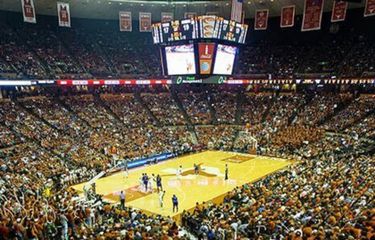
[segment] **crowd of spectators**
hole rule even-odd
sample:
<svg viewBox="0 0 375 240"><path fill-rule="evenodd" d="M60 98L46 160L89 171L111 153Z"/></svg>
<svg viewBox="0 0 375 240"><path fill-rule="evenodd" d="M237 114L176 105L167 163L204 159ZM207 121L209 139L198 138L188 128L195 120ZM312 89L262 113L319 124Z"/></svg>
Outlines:
<svg viewBox="0 0 375 240"><path fill-rule="evenodd" d="M358 120L362 120L365 116L371 112L374 112L375 101L374 97L366 95L355 99L351 102L349 106L348 106L337 114L329 121L325 124L325 128L331 130L337 131L341 131L349 127Z"/></svg>
<svg viewBox="0 0 375 240"><path fill-rule="evenodd" d="M374 211L373 192L374 184L372 180L373 164L375 159L373 155L358 155L361 150L356 140L333 136L325 138L309 146L313 153L301 148L302 158L299 164L294 165L287 169L271 175L255 183L243 185L228 193L221 205L207 203L195 208L192 213L185 213L183 217L184 226L201 238L214 239L371 239L375 235L373 223Z"/></svg>
<svg viewBox="0 0 375 240"><path fill-rule="evenodd" d="M359 153L363 137L372 138L374 130L373 111L375 105L370 94L354 98L349 94L317 95L310 99L307 94L261 93L256 94L244 93L246 89L221 91L212 88L212 93L186 90L178 92L174 95L167 90L162 93L151 91L138 95L134 93L96 93L89 92L64 94L56 97L52 88L49 94L27 94L0 100L1 133L0 155L0 232L4 239L21 238L49 239L58 237L80 239L167 239L171 238L188 239L186 232L171 219L158 216L147 216L137 210L129 208L123 209L106 203L100 196L93 194L88 203L68 186L90 179L102 171L110 170L121 159L135 159L165 152L180 154L200 149L212 149L247 152L253 147L260 154L300 160L300 163L285 171L271 175L257 183L245 185L230 192L223 205L198 207L192 214L184 214L183 223L193 234L230 238L234 236L253 238L275 236L284 236L293 239L300 234L325 238L332 235L347 239L351 237L370 236L374 233L369 220L373 217L371 197L373 187L370 179L374 157ZM331 130L342 133L339 135L326 135ZM312 121L314 115L327 121ZM234 124L237 115L242 122ZM238 96L243 96L243 101L238 100ZM335 112L335 105L341 110ZM235 141L240 134L240 141Z"/></svg>
<svg viewBox="0 0 375 240"><path fill-rule="evenodd" d="M17 21L1 23L2 34L0 38L0 76L17 79L21 78L44 79L69 78L67 79L92 78L155 77L164 76L160 62L160 51L153 43L150 35L137 32L125 33L118 31L118 26L107 22L94 20L86 26L80 24L70 29L59 29L43 22L33 25L22 24ZM282 78L282 79L313 75L319 77L323 75L341 77L370 77L375 75L375 63L372 57L375 51L373 36L365 34L354 35L344 31L336 35L321 32L320 41L306 41L302 35L295 40L285 41L261 40L247 44L240 49L240 54L234 73L239 76L248 75L258 78Z"/></svg>

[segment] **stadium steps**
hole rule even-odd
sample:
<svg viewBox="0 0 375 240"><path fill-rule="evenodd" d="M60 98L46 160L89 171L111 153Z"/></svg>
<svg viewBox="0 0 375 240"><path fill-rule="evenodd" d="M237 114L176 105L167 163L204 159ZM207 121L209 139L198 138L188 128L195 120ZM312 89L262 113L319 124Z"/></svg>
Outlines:
<svg viewBox="0 0 375 240"><path fill-rule="evenodd" d="M295 109L294 109L292 113L288 119L288 121L287 125L290 126L294 121L298 115L300 113L304 111L306 106L310 104L314 97L314 95L310 94L305 96L305 101Z"/></svg>
<svg viewBox="0 0 375 240"><path fill-rule="evenodd" d="M232 152L234 148L234 146L237 140L240 135L241 130L240 129L236 129L234 134L233 135L231 147Z"/></svg>
<svg viewBox="0 0 375 240"><path fill-rule="evenodd" d="M261 122L265 122L266 121L271 109L272 109L272 107L277 100L279 96L278 94L274 95L273 94L272 99L270 105L264 112L262 115Z"/></svg>
<svg viewBox="0 0 375 240"><path fill-rule="evenodd" d="M72 109L71 108L68 104L64 102L65 101L60 98L60 97L56 95L54 98L54 102L55 101L65 108L66 109L78 119L86 125L93 129L95 128L88 122L87 121L76 114L76 112Z"/></svg>
<svg viewBox="0 0 375 240"><path fill-rule="evenodd" d="M9 125L11 126L7 126L11 131L13 133L17 136L22 139L25 139L25 141L21 142L18 143L7 147L15 147L21 144L30 144L34 143L35 144L41 149L43 149L43 151L50 153L55 156L62 160L65 164L65 167L71 167L73 162L69 158L62 156L62 154L57 152L53 149L49 149L43 146L42 145L41 141L31 138L16 130L13 125Z"/></svg>
<svg viewBox="0 0 375 240"><path fill-rule="evenodd" d="M192 122L184 107L183 106L182 102L181 102L175 89L171 89L171 95L173 99L177 105L179 109L183 115L184 118L187 123L188 127L191 126L193 126Z"/></svg>
<svg viewBox="0 0 375 240"><path fill-rule="evenodd" d="M339 113L347 108L355 98L351 98L350 100L344 101L338 103L337 107L332 114L329 114L324 117L321 119L319 121L317 125L320 126L321 126L328 122L335 116Z"/></svg>
<svg viewBox="0 0 375 240"><path fill-rule="evenodd" d="M243 113L242 109L243 101L245 97L243 91L239 91L237 94L236 99L236 106L235 119L235 123L236 125L240 125L241 123L241 117Z"/></svg>
<svg viewBox="0 0 375 240"><path fill-rule="evenodd" d="M160 122L152 112L147 105L143 100L139 92L135 92L134 95L134 97L141 105L146 111L149 117L155 122L158 127L162 126L162 124Z"/></svg>
<svg viewBox="0 0 375 240"><path fill-rule="evenodd" d="M87 70L80 62L77 58L75 53L69 48L69 44L65 43L65 41L63 41L64 37L60 36L60 42L62 46L73 60L75 64L81 68L86 73L88 73L92 75L93 76L95 75L90 72L88 71Z"/></svg>
<svg viewBox="0 0 375 240"><path fill-rule="evenodd" d="M215 103L214 96L212 93L211 89L209 87L208 92L207 99L208 107L210 112L211 120L211 124L215 125L218 124L217 116L216 115L216 111L214 107Z"/></svg>
<svg viewBox="0 0 375 240"><path fill-rule="evenodd" d="M195 130L195 128L191 120L178 96L178 95L175 89L172 88L170 93L172 97L182 114L186 123L187 123L187 130L191 133L193 141L194 142L198 143L198 136Z"/></svg>
<svg viewBox="0 0 375 240"><path fill-rule="evenodd" d="M94 98L95 102L102 106L107 112L107 113L113 117L121 124L123 124L123 122L119 116L114 112L112 110L108 105L106 102L101 99L100 95L96 94L94 94Z"/></svg>
<svg viewBox="0 0 375 240"><path fill-rule="evenodd" d="M61 132L61 130L57 128L57 127L53 125L49 122L43 118L41 117L37 114L31 109L27 108L24 104L16 99L12 99L15 103L31 115L32 115L36 118L43 122L43 123L57 131Z"/></svg>
<svg viewBox="0 0 375 240"><path fill-rule="evenodd" d="M344 131L344 130L348 129L353 126L356 125L369 116L373 115L374 118L375 116L375 108L361 116L351 123L350 123L346 125L341 129L340 130L340 131Z"/></svg>

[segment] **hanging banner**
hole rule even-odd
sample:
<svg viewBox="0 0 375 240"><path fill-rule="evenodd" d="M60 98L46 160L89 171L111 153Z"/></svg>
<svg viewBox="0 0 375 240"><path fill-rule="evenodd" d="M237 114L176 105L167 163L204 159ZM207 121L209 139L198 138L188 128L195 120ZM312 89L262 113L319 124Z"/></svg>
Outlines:
<svg viewBox="0 0 375 240"><path fill-rule="evenodd" d="M364 16L366 17L370 16L374 16L375 14L375 0L366 0L366 3L364 12Z"/></svg>
<svg viewBox="0 0 375 240"><path fill-rule="evenodd" d="M281 28L292 27L294 26L295 10L295 5L290 5L292 6L286 6L282 8L281 15L280 26Z"/></svg>
<svg viewBox="0 0 375 240"><path fill-rule="evenodd" d="M255 16L254 29L257 30L265 30L267 29L268 21L268 16L269 10L267 9L263 9L265 10L257 10Z"/></svg>
<svg viewBox="0 0 375 240"><path fill-rule="evenodd" d="M173 21L174 17L174 14L171 12L162 12L161 15L161 22L163 23L165 22L169 22Z"/></svg>
<svg viewBox="0 0 375 240"><path fill-rule="evenodd" d="M210 15L213 16L211 15L217 16L220 14L217 12L206 12L205 16L206 15Z"/></svg>
<svg viewBox="0 0 375 240"><path fill-rule="evenodd" d="M70 12L69 4L67 3L57 2L58 20L59 26L62 27L71 27Z"/></svg>
<svg viewBox="0 0 375 240"><path fill-rule="evenodd" d="M200 74L204 75L207 74L211 74L211 72L213 56L215 45L214 43L199 43L198 48L199 56Z"/></svg>
<svg viewBox="0 0 375 240"><path fill-rule="evenodd" d="M119 12L119 23L120 31L126 31L131 32L132 30L132 17L131 12Z"/></svg>
<svg viewBox="0 0 375 240"><path fill-rule="evenodd" d="M322 17L324 0L305 0L302 27L301 31L305 31L320 30Z"/></svg>
<svg viewBox="0 0 375 240"><path fill-rule="evenodd" d="M348 3L349 2L339 1L334 1L333 4L333 6L331 18L331 22L336 22L343 21L345 20Z"/></svg>
<svg viewBox="0 0 375 240"><path fill-rule="evenodd" d="M241 22L242 18L243 6L243 0L232 0L231 13L231 20L233 20L237 22Z"/></svg>
<svg viewBox="0 0 375 240"><path fill-rule="evenodd" d="M34 3L33 0L21 0L24 22L32 23L36 23L36 19Z"/></svg>
<svg viewBox="0 0 375 240"><path fill-rule="evenodd" d="M139 12L139 31L142 32L151 32L151 13L147 12Z"/></svg>
<svg viewBox="0 0 375 240"><path fill-rule="evenodd" d="M195 12L185 12L184 14L184 18L187 19L195 18L197 15L197 13Z"/></svg>

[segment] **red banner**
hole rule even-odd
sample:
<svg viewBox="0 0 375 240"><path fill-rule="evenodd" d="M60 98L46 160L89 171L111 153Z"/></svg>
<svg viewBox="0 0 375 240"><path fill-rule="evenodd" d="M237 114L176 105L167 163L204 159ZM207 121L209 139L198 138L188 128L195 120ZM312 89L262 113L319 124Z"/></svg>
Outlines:
<svg viewBox="0 0 375 240"><path fill-rule="evenodd" d="M140 12L139 15L139 31L142 32L151 32L151 13L147 12Z"/></svg>
<svg viewBox="0 0 375 240"><path fill-rule="evenodd" d="M199 43L198 47L199 57L200 70L200 74L210 74L211 72L213 55L214 51L215 44L213 43Z"/></svg>
<svg viewBox="0 0 375 240"><path fill-rule="evenodd" d="M295 5L290 5L292 6L286 6L282 8L281 15L280 26L281 28L292 27L294 26L295 10Z"/></svg>
<svg viewBox="0 0 375 240"><path fill-rule="evenodd" d="M131 32L132 30L132 17L131 12L119 12L119 23L120 31L127 31Z"/></svg>
<svg viewBox="0 0 375 240"><path fill-rule="evenodd" d="M32 23L36 23L36 18L35 9L34 5L33 0L21 0L23 14L24 22Z"/></svg>
<svg viewBox="0 0 375 240"><path fill-rule="evenodd" d="M61 27L71 27L70 12L70 8L68 3L57 2L58 20L60 28Z"/></svg>
<svg viewBox="0 0 375 240"><path fill-rule="evenodd" d="M304 10L302 26L302 31L306 31L319 30L321 27L321 23L323 10L324 0L305 0Z"/></svg>
<svg viewBox="0 0 375 240"><path fill-rule="evenodd" d="M331 22L336 22L343 21L345 20L348 3L349 2L339 1L334 1L333 4L333 6L331 18Z"/></svg>
<svg viewBox="0 0 375 240"><path fill-rule="evenodd" d="M162 12L161 15L161 20L162 24L164 22L169 22L173 21L174 15L172 12Z"/></svg>
<svg viewBox="0 0 375 240"><path fill-rule="evenodd" d="M265 10L257 10L255 16L254 29L257 30L266 30L268 25L268 16L269 10L267 9L263 9Z"/></svg>
<svg viewBox="0 0 375 240"><path fill-rule="evenodd" d="M372 16L374 16L375 14L375 0L366 0L366 2L364 14L365 17Z"/></svg>
<svg viewBox="0 0 375 240"><path fill-rule="evenodd" d="M197 14L196 12L186 12L185 11L184 16L185 19L194 18L198 15Z"/></svg>

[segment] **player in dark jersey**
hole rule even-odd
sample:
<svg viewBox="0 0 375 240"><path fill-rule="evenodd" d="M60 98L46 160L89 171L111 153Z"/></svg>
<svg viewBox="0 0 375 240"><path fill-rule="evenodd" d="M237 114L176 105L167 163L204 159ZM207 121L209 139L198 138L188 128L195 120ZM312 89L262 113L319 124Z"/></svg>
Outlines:
<svg viewBox="0 0 375 240"><path fill-rule="evenodd" d="M163 191L162 182L162 180L159 174L158 174L156 178L156 183L158 192L159 191Z"/></svg>
<svg viewBox="0 0 375 240"><path fill-rule="evenodd" d="M175 194L174 196L173 194L172 200L173 208L173 212L175 212L175 209L177 213L178 211L178 199Z"/></svg>

